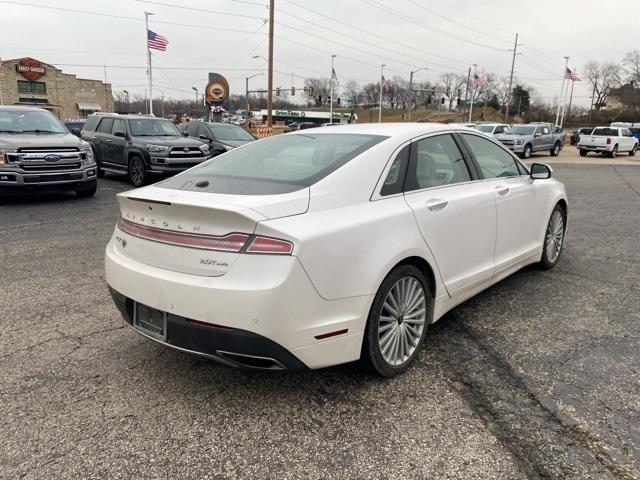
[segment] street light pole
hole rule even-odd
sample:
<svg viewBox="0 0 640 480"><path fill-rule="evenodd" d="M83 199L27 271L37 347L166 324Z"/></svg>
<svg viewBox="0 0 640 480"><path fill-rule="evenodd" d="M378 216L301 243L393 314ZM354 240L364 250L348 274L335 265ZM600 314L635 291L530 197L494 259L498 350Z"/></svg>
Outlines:
<svg viewBox="0 0 640 480"><path fill-rule="evenodd" d="M273 59L274 37L274 12L275 8L274 4L274 0L269 0L269 44L268 67L268 84L267 107L267 125L270 129L272 126L273 90Z"/></svg>
<svg viewBox="0 0 640 480"><path fill-rule="evenodd" d="M195 86L191 89L195 91L195 98L196 110L198 107L198 103L200 98L198 92L198 90ZM197 111L196 112L197 114Z"/></svg>
<svg viewBox="0 0 640 480"><path fill-rule="evenodd" d="M123 92L126 96L126 113L129 113L130 111L129 94L130 93L126 90L123 90Z"/></svg>
<svg viewBox="0 0 640 480"><path fill-rule="evenodd" d="M411 121L411 113L413 106L415 95L413 89L413 78L414 74L420 71L429 69L426 67L421 68L414 71L410 71L409 90L409 98L407 110L407 121Z"/></svg>
<svg viewBox="0 0 640 480"><path fill-rule="evenodd" d="M245 77L246 84L246 88L245 92L246 96L246 100L247 112L250 112L249 91L249 79L253 78L257 76L263 75L263 73L257 73L253 75L248 77Z"/></svg>
<svg viewBox="0 0 640 480"><path fill-rule="evenodd" d="M334 60L336 56L337 55L331 55L331 63L330 84L330 122L328 123L332 124L333 122L333 109L334 99L333 101L334 93L334 81L333 77L334 67Z"/></svg>
<svg viewBox="0 0 640 480"><path fill-rule="evenodd" d="M379 98L379 108L378 123L381 123L382 113L382 100L383 80L383 70L386 65L387 64L382 64L381 67L380 87Z"/></svg>
<svg viewBox="0 0 640 480"><path fill-rule="evenodd" d="M471 123L473 110L473 105L475 93L477 86L476 84L475 88L471 88L471 93L470 106L469 113L468 122ZM474 82L477 75L477 64L473 64L474 70Z"/></svg>

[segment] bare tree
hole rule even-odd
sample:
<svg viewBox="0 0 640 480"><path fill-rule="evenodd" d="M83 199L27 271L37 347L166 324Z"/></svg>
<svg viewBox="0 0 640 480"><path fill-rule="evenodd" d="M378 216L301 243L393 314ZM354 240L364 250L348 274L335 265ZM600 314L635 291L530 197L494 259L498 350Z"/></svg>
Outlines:
<svg viewBox="0 0 640 480"><path fill-rule="evenodd" d="M620 66L611 62L607 62L589 61L584 68L585 76L593 88L594 96L594 109L601 110L606 104L610 90L612 88L620 85Z"/></svg>
<svg viewBox="0 0 640 480"><path fill-rule="evenodd" d="M363 86L362 90L363 100L367 105L372 106L377 105L379 101L380 84L376 82L377 83L369 83Z"/></svg>
<svg viewBox="0 0 640 480"><path fill-rule="evenodd" d="M629 82L633 82L635 85L640 87L640 50L637 49L632 51L627 52L622 61L622 68L625 74L626 74L626 78Z"/></svg>
<svg viewBox="0 0 640 480"><path fill-rule="evenodd" d="M461 74L451 72L440 75L440 80L444 95L448 101L448 110L451 111L452 109L453 100L461 97L466 87L467 77Z"/></svg>
<svg viewBox="0 0 640 480"><path fill-rule="evenodd" d="M349 80L344 84L342 88L347 101L353 106L354 106L360 103L362 97L362 93L359 85L357 81L353 80Z"/></svg>
<svg viewBox="0 0 640 480"><path fill-rule="evenodd" d="M326 78L307 78L305 81L305 87L307 87L307 91L305 93L311 104L318 107L322 106L329 105L330 85L330 79ZM313 99L308 95L309 88L313 88L314 92Z"/></svg>

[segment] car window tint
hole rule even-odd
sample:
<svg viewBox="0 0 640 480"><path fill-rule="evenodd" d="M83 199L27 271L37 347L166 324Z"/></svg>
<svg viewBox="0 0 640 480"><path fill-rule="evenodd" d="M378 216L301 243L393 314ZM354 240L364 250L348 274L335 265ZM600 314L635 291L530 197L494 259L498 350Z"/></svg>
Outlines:
<svg viewBox="0 0 640 480"><path fill-rule="evenodd" d="M99 132L104 133L111 133L112 129L113 119L111 118L103 118L99 125L98 130Z"/></svg>
<svg viewBox="0 0 640 480"><path fill-rule="evenodd" d="M114 119L112 128L112 132L119 131L127 132L126 131L126 125L124 120L122 119Z"/></svg>
<svg viewBox="0 0 640 480"><path fill-rule="evenodd" d="M468 181L471 179L462 155L451 135L446 134L422 139L413 143L411 149L411 158L406 190L415 190Z"/></svg>
<svg viewBox="0 0 640 480"><path fill-rule="evenodd" d="M410 154L410 145L406 145L397 155L390 168L380 193L383 196L395 194L402 192L405 176Z"/></svg>
<svg viewBox="0 0 640 480"><path fill-rule="evenodd" d="M510 153L490 140L473 135L465 134L461 134L475 158L482 173L485 178L492 178L516 176L521 174L516 161Z"/></svg>

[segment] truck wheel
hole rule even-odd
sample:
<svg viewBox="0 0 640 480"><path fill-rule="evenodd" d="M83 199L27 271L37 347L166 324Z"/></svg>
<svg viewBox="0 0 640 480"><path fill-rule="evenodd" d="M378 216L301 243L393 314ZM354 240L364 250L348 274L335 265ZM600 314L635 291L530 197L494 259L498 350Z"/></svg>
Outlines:
<svg viewBox="0 0 640 480"><path fill-rule="evenodd" d="M555 157L559 155L561 148L560 142L556 142L550 152L551 156Z"/></svg>
<svg viewBox="0 0 640 480"><path fill-rule="evenodd" d="M634 145L634 146L630 152L629 151L629 156L635 156L638 146L639 145Z"/></svg>
<svg viewBox="0 0 640 480"><path fill-rule="evenodd" d="M147 180L147 174L144 162L142 158L138 155L134 155L130 157L128 164L128 174L130 183L136 187L140 187L144 185Z"/></svg>
<svg viewBox="0 0 640 480"><path fill-rule="evenodd" d="M586 157L588 153L586 150L581 149L579 152L581 157Z"/></svg>
<svg viewBox="0 0 640 480"><path fill-rule="evenodd" d="M532 148L531 145L527 144L524 149L523 153L522 154L522 158L526 159L530 158L532 152Z"/></svg>
<svg viewBox="0 0 640 480"><path fill-rule="evenodd" d="M609 157L612 158L616 158L618 151L618 147L616 144L611 152L609 152Z"/></svg>

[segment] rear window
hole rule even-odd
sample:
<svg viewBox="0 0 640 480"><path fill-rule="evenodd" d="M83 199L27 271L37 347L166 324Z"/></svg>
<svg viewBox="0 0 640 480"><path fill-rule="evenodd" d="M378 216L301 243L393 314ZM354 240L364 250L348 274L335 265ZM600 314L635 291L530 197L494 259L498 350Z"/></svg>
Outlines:
<svg viewBox="0 0 640 480"><path fill-rule="evenodd" d="M619 136L618 129L614 128L602 127L603 128L598 128L594 129L591 135L596 136Z"/></svg>
<svg viewBox="0 0 640 480"><path fill-rule="evenodd" d="M300 134L280 135L247 144L241 148L235 149L163 182L157 185L167 188L229 194L250 195L262 195L286 193L310 186L325 177L363 152L387 138L383 136L359 134L333 134L316 133L312 134ZM210 183L204 187L195 187L195 183L205 181Z"/></svg>
<svg viewBox="0 0 640 480"><path fill-rule="evenodd" d="M579 130L579 134L589 135L594 130L591 128L583 128Z"/></svg>

